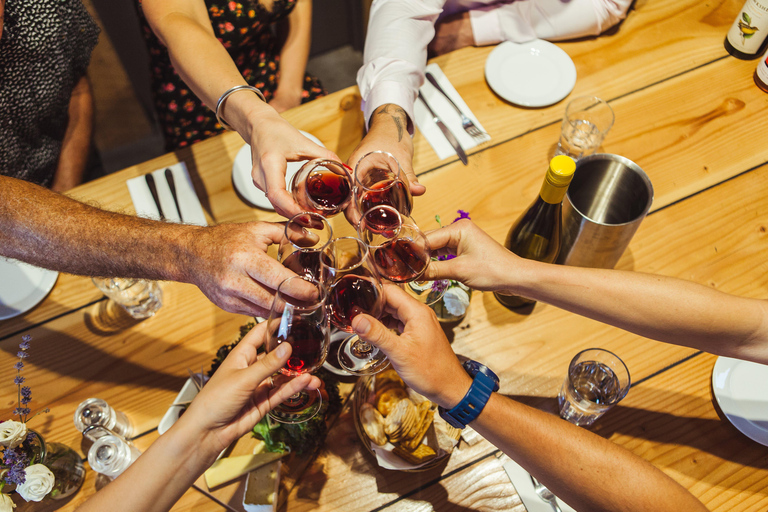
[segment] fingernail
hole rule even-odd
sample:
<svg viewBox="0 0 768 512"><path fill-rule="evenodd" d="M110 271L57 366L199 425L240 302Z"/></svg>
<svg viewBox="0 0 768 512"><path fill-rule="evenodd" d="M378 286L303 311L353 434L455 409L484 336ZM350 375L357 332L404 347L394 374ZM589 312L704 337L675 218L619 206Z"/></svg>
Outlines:
<svg viewBox="0 0 768 512"><path fill-rule="evenodd" d="M276 354L279 358L283 358L287 356L289 351L289 345L286 343L280 343L277 348L275 352Z"/></svg>
<svg viewBox="0 0 768 512"><path fill-rule="evenodd" d="M366 335L369 331L371 327L370 322L366 318L361 316L357 316L353 322L353 327L356 332L361 335Z"/></svg>

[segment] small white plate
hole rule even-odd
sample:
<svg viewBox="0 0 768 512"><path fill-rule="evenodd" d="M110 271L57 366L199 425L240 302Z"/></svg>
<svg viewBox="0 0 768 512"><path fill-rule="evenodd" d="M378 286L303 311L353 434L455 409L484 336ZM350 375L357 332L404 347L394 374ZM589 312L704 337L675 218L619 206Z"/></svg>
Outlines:
<svg viewBox="0 0 768 512"><path fill-rule="evenodd" d="M485 67L485 77L493 91L507 101L524 107L543 107L559 102L570 93L576 83L576 68L568 54L554 44L541 40L536 40L520 44L507 41L500 44L488 55Z"/></svg>
<svg viewBox="0 0 768 512"><path fill-rule="evenodd" d="M252 166L251 150L250 145L245 144L237 154L234 161L233 168L233 181L235 189L250 203L260 208L274 211L274 208L267 198L265 193L256 187L253 183L251 174ZM288 162L286 172L286 187L290 184L291 179L306 161ZM316 137L306 132L299 130L306 137L320 146L325 147L323 143Z"/></svg>
<svg viewBox="0 0 768 512"><path fill-rule="evenodd" d="M768 365L719 356L713 368L712 382L715 398L720 408L732 424L740 431L755 442L768 446L768 395L765 391L768 380Z"/></svg>
<svg viewBox="0 0 768 512"><path fill-rule="evenodd" d="M29 311L46 297L55 284L59 274L57 272L40 268L15 260L0 257L0 320L11 318Z"/></svg>

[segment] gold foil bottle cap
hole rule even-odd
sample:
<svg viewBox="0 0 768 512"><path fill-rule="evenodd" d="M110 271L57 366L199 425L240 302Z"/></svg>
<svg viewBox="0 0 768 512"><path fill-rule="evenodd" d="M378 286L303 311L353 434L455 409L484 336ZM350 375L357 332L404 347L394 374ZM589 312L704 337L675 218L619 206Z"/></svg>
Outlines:
<svg viewBox="0 0 768 512"><path fill-rule="evenodd" d="M546 178L550 184L558 188L567 186L570 182L575 171L576 165L575 161L571 157L564 155L557 155L550 162Z"/></svg>

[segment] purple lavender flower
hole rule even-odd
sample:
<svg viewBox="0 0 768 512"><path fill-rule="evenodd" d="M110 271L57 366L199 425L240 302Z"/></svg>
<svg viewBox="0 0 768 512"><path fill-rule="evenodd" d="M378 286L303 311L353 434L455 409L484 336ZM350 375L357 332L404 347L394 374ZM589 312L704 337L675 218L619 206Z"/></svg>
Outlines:
<svg viewBox="0 0 768 512"><path fill-rule="evenodd" d="M25 382L25 377L17 375L14 379L14 384L18 386L19 385Z"/></svg>
<svg viewBox="0 0 768 512"><path fill-rule="evenodd" d="M14 369L17 369L15 370L20 371L24 366L22 361L20 361L15 364L14 365Z"/></svg>
<svg viewBox="0 0 768 512"><path fill-rule="evenodd" d="M461 210L457 210L457 212L459 215L459 217L455 218L453 222L457 222L458 220L466 218L471 220L469 213L465 211Z"/></svg>
<svg viewBox="0 0 768 512"><path fill-rule="evenodd" d="M446 280L438 280L432 282L432 291L439 294L446 290L448 286L449 282Z"/></svg>
<svg viewBox="0 0 768 512"><path fill-rule="evenodd" d="M28 404L31 400L31 388L28 386L24 386L20 389L21 399L21 404L25 404L24 405Z"/></svg>
<svg viewBox="0 0 768 512"><path fill-rule="evenodd" d="M26 352L22 350L17 353L17 358L18 356L21 360L22 359L29 357L29 354Z"/></svg>
<svg viewBox="0 0 768 512"><path fill-rule="evenodd" d="M31 336L29 335L26 335L22 336L22 343L18 347L22 350L27 350L30 348L30 344Z"/></svg>
<svg viewBox="0 0 768 512"><path fill-rule="evenodd" d="M448 255L444 255L438 256L438 260L441 261L445 261L453 259L457 256L453 254L446 254Z"/></svg>
<svg viewBox="0 0 768 512"><path fill-rule="evenodd" d="M19 485L23 484L26 480L25 468L29 465L29 460L27 455L22 451L15 449L9 449L5 451L5 463L9 469L4 478L7 483Z"/></svg>

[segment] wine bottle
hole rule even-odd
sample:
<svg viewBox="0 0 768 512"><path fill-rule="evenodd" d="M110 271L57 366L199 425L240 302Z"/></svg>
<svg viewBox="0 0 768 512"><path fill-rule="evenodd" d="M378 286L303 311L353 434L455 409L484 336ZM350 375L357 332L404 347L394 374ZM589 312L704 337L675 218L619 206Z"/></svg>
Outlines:
<svg viewBox="0 0 768 512"><path fill-rule="evenodd" d="M513 225L508 233L505 243L506 248L521 257L549 263L554 262L560 249L561 220L561 208L562 202L575 170L575 163L573 159L564 155L554 156L551 161L538 197ZM507 308L513 309L531 305L536 302L526 298L494 292L496 299Z"/></svg>
<svg viewBox="0 0 768 512"><path fill-rule="evenodd" d="M768 34L768 0L747 0L735 20L725 38L724 45L727 52L734 57L745 60L757 59L761 54L761 50Z"/></svg>
<svg viewBox="0 0 768 512"><path fill-rule="evenodd" d="M759 62L754 74L754 80L757 86L764 92L768 92L768 52L767 50Z"/></svg>

